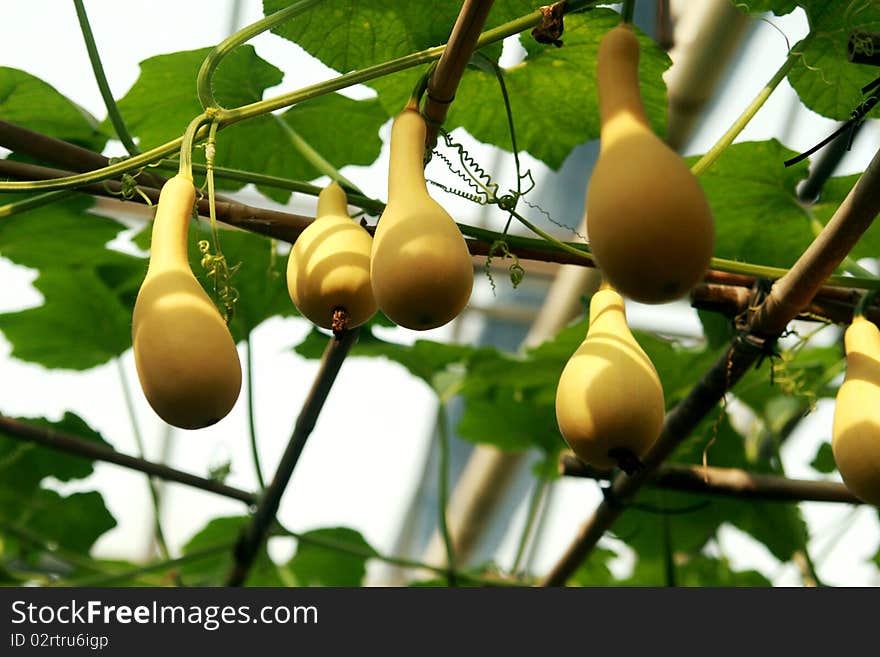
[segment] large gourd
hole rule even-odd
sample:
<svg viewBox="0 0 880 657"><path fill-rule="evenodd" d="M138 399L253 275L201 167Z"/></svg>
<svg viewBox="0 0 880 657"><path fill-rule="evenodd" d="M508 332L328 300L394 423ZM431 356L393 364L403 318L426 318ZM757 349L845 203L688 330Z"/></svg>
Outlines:
<svg viewBox="0 0 880 657"><path fill-rule="evenodd" d="M832 427L832 451L836 464L845 484L857 497L870 504L880 506L880 331L870 320L857 315L845 332L846 373L844 381L837 394Z"/></svg>
<svg viewBox="0 0 880 657"><path fill-rule="evenodd" d="M347 195L337 183L333 182L320 192L316 219L299 235L290 252L287 270L287 286L292 300L301 313L316 325L329 329L354 328L369 320L378 310L372 291L370 277L370 257L373 237L347 214Z"/></svg>
<svg viewBox="0 0 880 657"><path fill-rule="evenodd" d="M462 311L469 299L473 283L473 264L465 241L453 219L428 193L423 170L426 126L415 102L411 102L394 120L391 133L388 202L374 234L371 263L371 277L374 294L380 309L396 324L415 330L432 329L448 323Z"/></svg>
<svg viewBox="0 0 880 657"><path fill-rule="evenodd" d="M649 127L641 99L638 76L639 44L630 24L622 24L608 31L600 43L597 68L601 126L600 154L589 183L586 202L588 239L593 253L606 278L625 296L644 303L660 303L673 300L686 294L704 275L714 250L714 227L710 208L701 187L682 159L659 139Z"/></svg>
<svg viewBox="0 0 880 657"><path fill-rule="evenodd" d="M214 424L227 415L237 400L241 384L241 369L236 347L224 320L193 274L187 258L187 231L195 196L193 180L181 173L166 181L162 189L153 226L149 267L135 302L132 331L135 361L141 386L151 406L161 418L170 424L183 429L198 429Z"/></svg>
<svg viewBox="0 0 880 657"><path fill-rule="evenodd" d="M556 415L560 431L570 447L581 460L598 468L620 467L628 472L637 469L643 456L658 437L664 418L664 398L661 384L655 368L628 328L623 298L613 289L604 285L590 300L589 327L585 339L567 363L559 380L556 397Z"/></svg>

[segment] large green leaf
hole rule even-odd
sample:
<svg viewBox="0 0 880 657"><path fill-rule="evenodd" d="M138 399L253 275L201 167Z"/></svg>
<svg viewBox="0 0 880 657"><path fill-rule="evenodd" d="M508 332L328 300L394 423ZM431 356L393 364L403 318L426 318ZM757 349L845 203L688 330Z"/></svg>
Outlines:
<svg viewBox="0 0 880 657"><path fill-rule="evenodd" d="M98 128L97 120L81 107L70 101L47 83L21 70L0 66L0 117L5 121L98 151L103 149L107 138Z"/></svg>
<svg viewBox="0 0 880 657"><path fill-rule="evenodd" d="M806 175L807 162L786 168L782 163L795 154L775 140L734 144L725 151L714 165L699 178L709 200L715 221L716 235L715 256L767 265L789 267L810 243L813 237L807 214L797 199L795 184Z"/></svg>
<svg viewBox="0 0 880 657"><path fill-rule="evenodd" d="M841 2L829 2L825 0L803 0L800 4L805 7L810 25L810 36L793 46L793 51L801 53L787 77L803 103L815 112L833 119L846 120L865 98L860 89L878 77L877 67L865 64L853 64L848 59L848 42L851 33L856 30L871 32L880 31L880 4L873 0L845 0Z"/></svg>
<svg viewBox="0 0 880 657"><path fill-rule="evenodd" d="M93 460L71 455L34 444L5 436L0 429L0 487L17 491L25 495L37 487L44 478L50 476L61 481L87 478L93 471ZM66 412L60 421L50 421L43 418L18 418L22 421L35 425L46 426L75 435L85 440L107 445L106 441L84 421L74 413Z"/></svg>
<svg viewBox="0 0 880 657"><path fill-rule="evenodd" d="M366 563L369 557L376 554L374 549L370 546L359 532L345 527L335 527L313 530L305 533L299 542L296 553L287 566L300 586L326 586L349 587L361 586L366 572Z"/></svg>
<svg viewBox="0 0 880 657"><path fill-rule="evenodd" d="M131 313L103 283L91 269L45 269L36 280L35 285L45 298L44 305L16 312L0 314L0 329L13 346L12 355L19 359L40 364L48 368L83 370L99 365L122 353L131 346Z"/></svg>
<svg viewBox="0 0 880 657"><path fill-rule="evenodd" d="M245 516L233 516L213 518L183 546L183 554L194 558L180 567L180 572L184 582L192 586L220 586L224 584L234 564L233 547L237 540L240 532L252 519ZM283 582L278 574L278 568L270 558L264 545L260 550L253 564L246 582L246 586L282 586ZM195 558L197 554L204 554L204 557Z"/></svg>
<svg viewBox="0 0 880 657"><path fill-rule="evenodd" d="M293 145L291 130L333 165L340 168L348 164L367 165L375 160L382 148L378 130L388 117L376 99L354 100L336 94L328 94L300 104L280 115L265 115L234 125L217 136L216 165L303 180L313 179L322 174ZM146 146L154 146L179 137L191 119L201 112L194 82L202 61L211 49L201 49L151 57L141 63L141 75L119 104L128 121L129 128ZM224 59L217 71L214 88L218 102L228 108L259 101L267 88L277 85L282 79L281 71L256 55L252 46L242 46ZM260 189L274 200L287 202L290 192L269 188ZM239 189L243 184L217 178L217 186L222 189ZM347 138L339 139L341 125ZM195 158L204 159L200 150Z"/></svg>
<svg viewBox="0 0 880 657"><path fill-rule="evenodd" d="M3 219L0 223L0 255L18 264L40 269L120 263L129 259L125 254L105 248L106 244L115 238L126 227L116 220L87 213L95 202L84 196L75 196L56 203Z"/></svg>
<svg viewBox="0 0 880 657"><path fill-rule="evenodd" d="M63 496L52 490L38 488L25 497L19 490L13 492L0 488L0 522L24 529L29 533L40 537L48 543L53 543L66 549L86 554L101 535L116 526L116 521L107 509L99 492L81 492Z"/></svg>

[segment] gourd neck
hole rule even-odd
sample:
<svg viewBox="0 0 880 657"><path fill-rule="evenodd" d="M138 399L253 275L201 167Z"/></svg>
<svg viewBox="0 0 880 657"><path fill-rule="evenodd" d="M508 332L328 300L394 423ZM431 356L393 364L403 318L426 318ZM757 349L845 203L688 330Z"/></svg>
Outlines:
<svg viewBox="0 0 880 657"><path fill-rule="evenodd" d="M629 24L621 24L608 32L601 41L598 56L597 76L600 116L603 138L607 128L622 120L650 129L641 98L638 71L640 49L638 41Z"/></svg>
<svg viewBox="0 0 880 657"><path fill-rule="evenodd" d="M844 334L845 353L849 356L856 354L862 354L880 360L880 330L869 320L862 316L855 316Z"/></svg>
<svg viewBox="0 0 880 657"><path fill-rule="evenodd" d="M621 337L631 336L626 320L624 300L617 292L609 288L603 288L596 292L590 300L590 318L588 335L595 330L610 331Z"/></svg>
<svg viewBox="0 0 880 657"><path fill-rule="evenodd" d="M162 187L152 230L150 259L148 273L172 268L189 270L187 247L188 226L195 198L195 190L192 179L182 174L178 174L168 180Z"/></svg>
<svg viewBox="0 0 880 657"><path fill-rule="evenodd" d="M420 192L428 195L424 174L424 161L426 130L426 125L417 108L409 105L394 120L391 133L390 150L388 200L389 204L395 200Z"/></svg>
<svg viewBox="0 0 880 657"><path fill-rule="evenodd" d="M340 216L344 217L348 216L347 196L345 192L336 181L332 182L319 193L316 217L317 220L325 216Z"/></svg>

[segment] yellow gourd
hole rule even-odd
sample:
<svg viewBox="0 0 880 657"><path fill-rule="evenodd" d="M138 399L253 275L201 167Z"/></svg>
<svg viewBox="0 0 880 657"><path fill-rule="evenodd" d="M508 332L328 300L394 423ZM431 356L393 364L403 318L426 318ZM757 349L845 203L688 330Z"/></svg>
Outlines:
<svg viewBox="0 0 880 657"><path fill-rule="evenodd" d="M316 219L297 238L289 255L287 271L287 284L291 299L302 314L316 325L329 329L354 328L369 320L378 310L372 291L370 277L370 257L373 237L348 215L346 193L337 183L333 182L320 193Z"/></svg>
<svg viewBox="0 0 880 657"><path fill-rule="evenodd" d="M605 276L623 295L644 303L661 303L684 296L703 276L714 251L714 227L710 208L701 187L682 159L653 133L648 123L641 100L638 76L639 44L630 24L622 24L608 31L600 43L597 68L601 126L600 154L589 183L586 202L588 239L593 253Z"/></svg>
<svg viewBox="0 0 880 657"><path fill-rule="evenodd" d="M556 397L556 416L560 431L570 447L581 460L598 468L620 467L628 472L637 469L643 456L658 437L664 420L664 396L658 375L651 361L636 341L627 325L623 298L612 288L604 286L591 298L588 331L585 339L567 363L559 380Z"/></svg>
<svg viewBox="0 0 880 657"><path fill-rule="evenodd" d="M149 267L135 302L132 331L135 361L141 386L151 406L161 418L170 424L185 429L196 429L212 425L227 415L237 400L241 384L241 370L236 347L222 317L191 271L187 257L187 230L195 196L192 178L179 174L166 181L162 189L153 226Z"/></svg>
<svg viewBox="0 0 880 657"><path fill-rule="evenodd" d="M880 506L880 331L870 320L857 315L845 332L846 370L845 379L837 394L832 427L832 450L837 467L846 485L857 497L870 504Z"/></svg>
<svg viewBox="0 0 880 657"><path fill-rule="evenodd" d="M473 283L473 264L465 241L453 219L428 193L423 170L426 126L415 102L411 102L394 120L391 133L388 202L379 222L373 240L371 263L371 276L374 295L381 310L396 324L415 330L425 330L442 326L456 317L468 303Z"/></svg>

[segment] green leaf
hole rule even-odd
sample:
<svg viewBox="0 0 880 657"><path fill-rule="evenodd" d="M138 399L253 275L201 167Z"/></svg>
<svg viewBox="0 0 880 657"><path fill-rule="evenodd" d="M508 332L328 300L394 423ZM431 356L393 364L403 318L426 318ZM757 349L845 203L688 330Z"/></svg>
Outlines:
<svg viewBox="0 0 880 657"><path fill-rule="evenodd" d="M366 563L369 557L377 554L359 532L344 527L318 529L306 532L298 543L296 554L287 565L300 586L323 586L354 587L361 586L366 572Z"/></svg>
<svg viewBox="0 0 880 657"><path fill-rule="evenodd" d="M596 78L596 56L599 43L606 32L620 22L620 14L607 9L596 9L587 13L565 16L564 47L536 43L530 38L524 39L528 55L521 63L503 71L510 100L519 148L541 160L552 169L558 170L576 145L599 137L600 130ZM511 146L506 114L495 74L470 68L456 92L456 101L450 108L447 130L461 126L477 139L509 151ZM637 30L642 49L639 67L642 100L651 126L660 135L665 134L667 105L666 90L662 75L670 64L669 57L649 38ZM402 108L405 98L398 102Z"/></svg>
<svg viewBox="0 0 880 657"><path fill-rule="evenodd" d="M86 478L93 473L93 460L71 455L17 439L9 437L0 429L0 487L16 491L24 496L36 489L44 478L51 476L61 481ZM43 418L17 418L21 421L40 426L46 426L75 435L85 440L109 446L99 433L95 432L83 419L71 412L66 412L60 421L50 421Z"/></svg>
<svg viewBox="0 0 880 657"><path fill-rule="evenodd" d="M184 564L180 568L181 576L186 583L193 586L220 586L224 584L234 564L233 547L238 539L241 530L251 521L251 517L243 516L213 518L183 546L183 556L204 552L211 553ZM269 556L264 545L260 550L254 562L246 583L247 586L284 586L278 574L278 568Z"/></svg>
<svg viewBox="0 0 880 657"><path fill-rule="evenodd" d="M836 463L833 454L830 442L824 442L819 447L815 456L810 464L813 469L823 474L831 474L837 470Z"/></svg>
<svg viewBox="0 0 880 657"><path fill-rule="evenodd" d="M379 128L389 118L376 99L355 100L336 94L327 94L299 104L280 115L265 115L237 124L217 135L216 165L302 180L311 180L322 174L299 153L291 140L291 130L337 168L347 165L369 165L377 158L381 149ZM180 137L190 120L201 112L194 82L201 64L210 48L152 57L141 63L141 76L119 104L131 130L146 146L154 146ZM217 72L214 84L215 95L221 104L229 108L259 101L267 88L277 85L282 79L281 71L259 57L251 46L243 46L224 59ZM273 200L283 203L290 199L290 192L271 188L259 189ZM242 188L243 183L216 179L217 188L231 190ZM203 152L197 151L195 160L203 160Z"/></svg>
<svg viewBox="0 0 880 657"><path fill-rule="evenodd" d="M703 331L710 349L719 349L729 344L735 333L733 326L732 321L720 313L701 310L698 310L698 316L703 328Z"/></svg>
<svg viewBox="0 0 880 657"><path fill-rule="evenodd" d="M140 62L140 74L133 87L117 103L131 133L138 137L142 149L151 148L181 136L191 120L203 112L197 96L195 81L201 64L211 49L201 49L154 56ZM215 74L213 85L216 98L221 105L231 108L261 100L264 89L281 83L283 72L258 57L252 45L244 45L230 53L223 61Z"/></svg>
<svg viewBox="0 0 880 657"><path fill-rule="evenodd" d="M99 492L82 492L63 496L54 491L40 488L25 498L19 491L13 492L0 488L0 522L20 527L50 543L54 543L63 548L87 554L99 537L117 525L116 521L107 509Z"/></svg>
<svg viewBox="0 0 880 657"><path fill-rule="evenodd" d="M854 64L848 61L848 42L850 34L855 30L874 32L880 31L880 5L874 0L850 0L846 2L836 3L825 0L805 0L800 3L806 8L810 26L810 35L793 47L792 51L801 53L787 77L803 103L812 110L824 116L839 120L848 120L851 114L866 98L860 90L878 76L876 67L865 64Z"/></svg>
<svg viewBox="0 0 880 657"><path fill-rule="evenodd" d="M70 268L45 270L36 280L35 286L45 297L44 305L17 312L0 314L0 329L13 346L12 356L19 359L40 364L47 368L84 370L103 363L127 350L131 345L131 313L100 280L92 270Z"/></svg>
<svg viewBox="0 0 880 657"><path fill-rule="evenodd" d="M603 548L595 548L588 557L578 568L569 580L568 585L586 587L598 587L615 586L620 583L613 575L607 564L618 556L614 551Z"/></svg>
<svg viewBox="0 0 880 657"><path fill-rule="evenodd" d="M0 255L22 265L40 269L128 262L130 256L104 247L126 227L116 220L91 214L87 211L95 204L93 200L85 196L69 197L62 202L34 209L22 214L9 217L0 221Z"/></svg>
<svg viewBox="0 0 880 657"><path fill-rule="evenodd" d="M806 212L797 199L795 184L806 175L808 165L805 161L786 169L782 162L796 154L774 139L762 142L747 142L731 145L710 169L700 177L700 182L708 198L714 216L716 232L715 256L771 266L790 267L812 241L813 236ZM688 158L689 164L699 158Z"/></svg>
<svg viewBox="0 0 880 657"><path fill-rule="evenodd" d="M81 107L70 101L51 86L39 79L21 70L0 66L0 115L5 121L98 151L102 150L107 140L106 135L99 130L96 119Z"/></svg>

